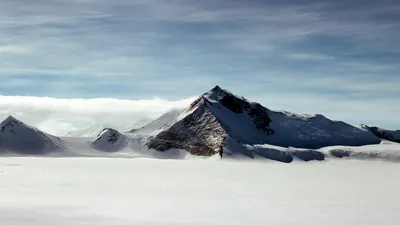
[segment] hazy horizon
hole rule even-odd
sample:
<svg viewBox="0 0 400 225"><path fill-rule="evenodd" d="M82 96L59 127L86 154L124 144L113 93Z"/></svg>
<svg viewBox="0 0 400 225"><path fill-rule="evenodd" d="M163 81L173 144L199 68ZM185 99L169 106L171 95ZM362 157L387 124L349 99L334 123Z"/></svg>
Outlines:
<svg viewBox="0 0 400 225"><path fill-rule="evenodd" d="M0 121L11 115L44 131L56 135L64 135L71 131L87 128L93 125L110 125L117 129L120 127L130 127L125 124L133 124L138 121L145 120L149 121L153 120L172 109L188 107L200 94L199 95L177 100L168 100L155 97L151 99L141 99L137 100L127 99L105 98L61 98L26 96L4 96L0 95ZM390 129L398 129L397 124L392 123L392 118L386 118L383 123L371 123L374 121L360 113L356 120L350 118L355 114L359 113L363 109L359 109L355 112L353 111L337 110L332 113L327 112L322 114L333 120L341 120L355 126L362 124L366 124L370 126L381 126ZM321 114L321 112L293 111L294 113L307 114ZM268 108L272 110L283 111L288 111L287 109L270 107L264 104ZM279 98L270 100L270 102L280 105ZM301 102L297 101L296 107L302 109ZM308 99L309 103L318 99ZM387 122L386 127L384 122Z"/></svg>

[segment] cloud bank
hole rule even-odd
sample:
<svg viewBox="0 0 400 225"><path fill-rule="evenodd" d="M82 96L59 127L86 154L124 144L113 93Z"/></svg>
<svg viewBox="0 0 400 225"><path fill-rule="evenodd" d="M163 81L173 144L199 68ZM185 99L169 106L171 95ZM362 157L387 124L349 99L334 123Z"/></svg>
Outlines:
<svg viewBox="0 0 400 225"><path fill-rule="evenodd" d="M46 132L57 135L63 135L70 131L87 127L96 124L105 124L119 126L124 125L129 127L129 123L133 125L136 121L143 120L154 119L163 113L174 108L180 108L185 107L191 103L195 98L191 98L174 101L170 101L157 98L149 100L129 100L109 98L83 99L61 99L45 97L7 96L0 96L0 119L2 120L11 115L26 123L37 127Z"/></svg>

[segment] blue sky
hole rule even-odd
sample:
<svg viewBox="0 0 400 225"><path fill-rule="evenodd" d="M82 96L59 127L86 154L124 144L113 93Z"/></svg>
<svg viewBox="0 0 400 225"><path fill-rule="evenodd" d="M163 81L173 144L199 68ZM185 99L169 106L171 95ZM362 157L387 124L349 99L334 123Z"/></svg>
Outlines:
<svg viewBox="0 0 400 225"><path fill-rule="evenodd" d="M320 113L355 124L363 122L393 128L400 128L400 123L396 117L400 109L400 10L400 1L320 1L202 0L122 0L116 1L102 0L1 0L0 8L0 96L48 96L56 98L112 98L138 100L157 97L173 101L201 94L217 84L224 88L274 109L281 109L304 113Z"/></svg>

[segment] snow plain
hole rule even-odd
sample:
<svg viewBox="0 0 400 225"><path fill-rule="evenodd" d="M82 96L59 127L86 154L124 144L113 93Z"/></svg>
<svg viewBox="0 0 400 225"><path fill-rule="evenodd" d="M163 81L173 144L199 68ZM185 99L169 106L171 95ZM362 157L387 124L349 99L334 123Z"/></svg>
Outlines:
<svg viewBox="0 0 400 225"><path fill-rule="evenodd" d="M21 157L2 157L0 163L0 225L18 225L22 224L39 225L95 224L100 225L138 224L143 225L166 224L227 224L231 225L256 224L305 224L309 225L366 224L397 224L400 220L400 182L399 178L400 164L373 160L367 161L344 159L340 160L332 159L322 162L297 162L290 164L268 161L236 161L211 159L207 160L167 160L139 158L61 158Z"/></svg>

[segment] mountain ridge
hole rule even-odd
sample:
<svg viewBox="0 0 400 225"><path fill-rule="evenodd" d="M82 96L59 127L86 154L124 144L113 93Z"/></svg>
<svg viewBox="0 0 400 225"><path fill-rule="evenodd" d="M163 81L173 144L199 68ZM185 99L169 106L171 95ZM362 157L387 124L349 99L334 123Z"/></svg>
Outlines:
<svg viewBox="0 0 400 225"><path fill-rule="evenodd" d="M274 111L267 108L258 103L249 101L243 97L239 97L217 86L203 94L197 99L178 116L179 120L171 125L167 130L162 131L149 141L148 146L159 151L165 151L170 147L186 149L184 148L190 148L190 152L195 154L204 155L216 154L224 149L224 141L227 136L244 145L268 144L285 147L307 148L315 149L332 145L343 145L356 146L380 143L380 139L361 129L352 126L341 121L333 121L320 114L312 115L302 115L281 111ZM198 140L199 137L204 141L201 145ZM210 132L213 128L216 132L214 133Z"/></svg>
<svg viewBox="0 0 400 225"><path fill-rule="evenodd" d="M0 127L0 149L4 149L5 143L10 142L14 143L12 151L22 154L29 154L46 155L50 153L61 156L85 156L130 157L171 158L182 159L194 156L208 157L215 156L219 158L236 159L248 158L253 159L268 159L288 163L298 159L303 161L318 160L324 160L326 156L341 157L378 157L398 160L397 152L391 152L394 146L379 145L385 152L365 151L369 149L368 145L377 144L382 141L370 131L352 126L344 122L331 120L320 114L311 115L305 114L298 114L286 111L274 111L256 102L252 102L243 97L238 96L217 86L209 91L204 93L185 108L171 110L144 126L130 131L121 132L114 127L105 127L93 137L63 137L63 139L47 134L12 117L7 118ZM27 136L22 132L8 129L10 123L15 124L32 133L38 145L31 145L25 141ZM364 153L358 153L356 148L351 146L362 146ZM34 147L26 152L25 145Z"/></svg>

